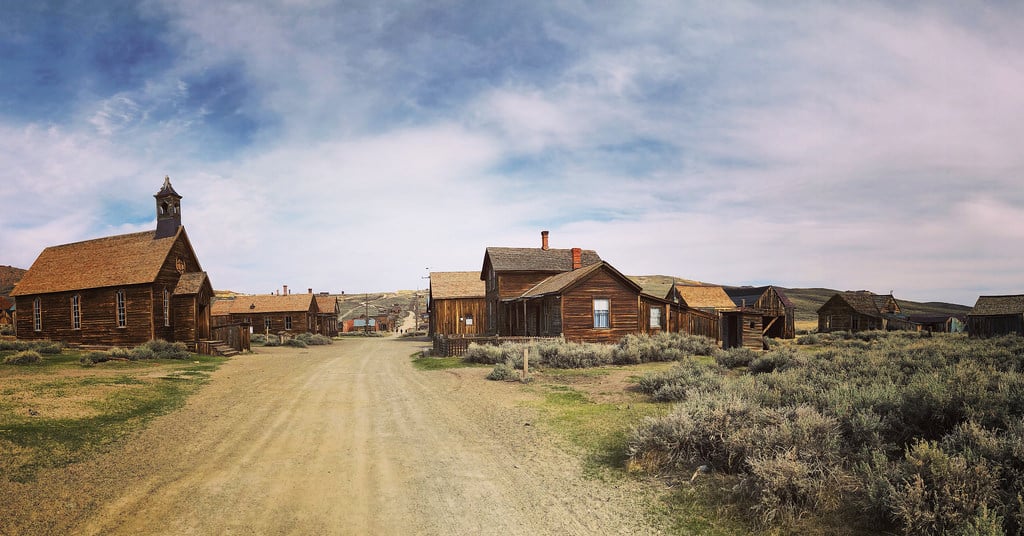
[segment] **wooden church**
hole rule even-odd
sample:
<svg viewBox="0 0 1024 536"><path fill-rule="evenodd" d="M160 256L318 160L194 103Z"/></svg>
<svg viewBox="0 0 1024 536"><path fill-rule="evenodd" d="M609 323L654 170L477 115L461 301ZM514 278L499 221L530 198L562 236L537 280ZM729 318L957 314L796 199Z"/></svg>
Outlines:
<svg viewBox="0 0 1024 536"><path fill-rule="evenodd" d="M193 350L210 335L210 306L213 290L207 275L203 270L181 223L181 197L172 186L168 177L156 195L157 230L108 237L45 248L12 292L17 307L16 334L18 339L48 339L89 346L134 346L155 339L186 343Z"/></svg>

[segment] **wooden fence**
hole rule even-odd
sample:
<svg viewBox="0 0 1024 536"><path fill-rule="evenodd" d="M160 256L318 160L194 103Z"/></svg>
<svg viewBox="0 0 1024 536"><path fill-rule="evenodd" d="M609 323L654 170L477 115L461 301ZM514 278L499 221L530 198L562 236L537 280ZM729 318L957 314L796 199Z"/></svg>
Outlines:
<svg viewBox="0 0 1024 536"><path fill-rule="evenodd" d="M237 351L251 351L250 334L250 323L231 323L210 327L211 339L221 341Z"/></svg>
<svg viewBox="0 0 1024 536"><path fill-rule="evenodd" d="M493 336L453 335L454 336L436 335L433 338L433 355L438 356L453 357L465 355L468 347L471 343L491 345L497 346L503 343L526 343L539 340L554 340L559 338L530 337L516 336L499 337Z"/></svg>

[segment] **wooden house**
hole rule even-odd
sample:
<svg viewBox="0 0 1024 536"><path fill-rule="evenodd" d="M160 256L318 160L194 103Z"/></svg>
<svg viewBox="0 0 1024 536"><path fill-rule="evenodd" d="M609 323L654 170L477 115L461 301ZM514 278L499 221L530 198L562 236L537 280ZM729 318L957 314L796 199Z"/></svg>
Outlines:
<svg viewBox="0 0 1024 536"><path fill-rule="evenodd" d="M479 272L431 272L430 277L430 285L427 311L429 318L428 323L429 329L428 334L432 337L436 335L450 336L479 335L484 333L488 324L485 282L481 280Z"/></svg>
<svg viewBox="0 0 1024 536"><path fill-rule="evenodd" d="M512 336L545 337L564 337L567 341L615 343L626 335L643 331L641 323L651 321L640 316L641 287L605 262L601 261L591 265L549 276L510 301L508 311Z"/></svg>
<svg viewBox="0 0 1024 536"><path fill-rule="evenodd" d="M866 291L848 291L837 293L818 309L818 331L823 333L834 331L850 331L908 329L912 327L906 317L902 316L900 306L892 295L879 295Z"/></svg>
<svg viewBox="0 0 1024 536"><path fill-rule="evenodd" d="M735 309L735 305L722 286L674 284L665 298L669 301L684 307L710 312L714 312Z"/></svg>
<svg viewBox="0 0 1024 536"><path fill-rule="evenodd" d="M507 336L522 330L516 302L523 294L551 276L584 268L602 262L595 251L577 248L567 249L553 249L549 247L549 233L543 230L540 248L486 247L480 278L485 284L485 298L486 334Z"/></svg>
<svg viewBox="0 0 1024 536"><path fill-rule="evenodd" d="M255 333L285 334L313 333L316 329L319 310L315 297L311 294L272 294L270 295L258 295L238 296L232 299L218 300L214 304L214 324L219 325L242 322L250 324Z"/></svg>
<svg viewBox="0 0 1024 536"><path fill-rule="evenodd" d="M341 307L337 296L318 294L315 298L317 305L318 312L316 318L315 332L328 337L334 337L338 335L339 331L338 320L341 314Z"/></svg>
<svg viewBox="0 0 1024 536"><path fill-rule="evenodd" d="M795 306L780 288L772 286L763 286L761 287L738 287L726 288L725 291L731 299L734 305L744 310L760 311L762 318L760 322L764 337L790 339L795 338Z"/></svg>
<svg viewBox="0 0 1024 536"><path fill-rule="evenodd" d="M967 316L967 331L971 337L990 337L1011 334L1024 335L1024 295L1001 295L997 296L980 296L972 309Z"/></svg>
<svg viewBox="0 0 1024 536"><path fill-rule="evenodd" d="M210 337L210 301L214 293L209 280L202 268L181 222L181 197L166 179L156 196L157 230L108 237L45 248L11 293L20 312L15 325L18 339L46 339L93 346L133 346L155 339L186 342L193 350Z"/></svg>
<svg viewBox="0 0 1024 536"><path fill-rule="evenodd" d="M722 349L744 347L753 350L760 350L767 349L764 333L764 318L762 310L742 307L733 310L720 312Z"/></svg>

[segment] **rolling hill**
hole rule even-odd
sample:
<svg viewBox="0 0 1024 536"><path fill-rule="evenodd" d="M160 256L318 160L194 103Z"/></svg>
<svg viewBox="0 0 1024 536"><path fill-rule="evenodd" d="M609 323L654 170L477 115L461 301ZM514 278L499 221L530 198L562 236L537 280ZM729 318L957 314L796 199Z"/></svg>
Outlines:
<svg viewBox="0 0 1024 536"><path fill-rule="evenodd" d="M27 270L9 266L0 266L0 296L9 297L10 293L15 285L19 282Z"/></svg>

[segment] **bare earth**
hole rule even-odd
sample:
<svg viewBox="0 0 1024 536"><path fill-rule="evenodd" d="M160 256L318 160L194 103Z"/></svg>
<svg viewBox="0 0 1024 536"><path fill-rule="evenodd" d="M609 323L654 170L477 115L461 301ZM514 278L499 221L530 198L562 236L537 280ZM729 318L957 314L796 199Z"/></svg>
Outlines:
<svg viewBox="0 0 1024 536"><path fill-rule="evenodd" d="M660 532L648 524L645 496L632 481L602 482L585 479L578 454L535 423L535 410L522 402L534 396L517 385L484 381L488 369L468 368L445 371L418 371L409 359L424 343L393 338L343 340L331 346L305 349L261 348L256 354L237 356L214 373L211 381L180 410L156 419L144 431L110 453L64 469L42 473L36 482L16 491L28 504L6 504L0 533L149 534L649 534Z"/></svg>

